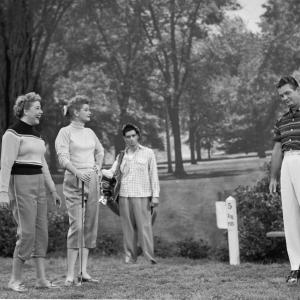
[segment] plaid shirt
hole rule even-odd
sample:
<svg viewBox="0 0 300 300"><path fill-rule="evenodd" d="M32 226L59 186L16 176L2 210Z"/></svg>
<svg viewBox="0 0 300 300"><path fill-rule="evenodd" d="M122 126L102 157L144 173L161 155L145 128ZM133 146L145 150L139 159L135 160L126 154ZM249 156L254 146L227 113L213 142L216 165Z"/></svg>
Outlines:
<svg viewBox="0 0 300 300"><path fill-rule="evenodd" d="M138 148L133 155L134 156L129 156L126 149L120 168L122 175L120 191L119 195L123 197L159 197L160 189L156 161L154 152L152 149L139 145L138 144ZM115 172L117 165L117 158L110 171L113 173Z"/></svg>
<svg viewBox="0 0 300 300"><path fill-rule="evenodd" d="M273 141L277 142L281 142L282 147L282 151L296 150L300 150L300 111L298 108L295 112L290 110L282 116L282 118L277 121L274 127L274 134Z"/></svg>

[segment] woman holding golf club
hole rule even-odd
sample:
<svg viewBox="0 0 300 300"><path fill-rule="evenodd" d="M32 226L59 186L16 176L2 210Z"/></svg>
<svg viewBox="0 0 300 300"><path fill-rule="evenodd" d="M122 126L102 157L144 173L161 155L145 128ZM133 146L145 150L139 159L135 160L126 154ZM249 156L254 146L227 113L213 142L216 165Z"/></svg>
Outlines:
<svg viewBox="0 0 300 300"><path fill-rule="evenodd" d="M89 105L89 99L84 96L76 96L69 101L64 114L69 117L71 122L68 126L61 128L56 139L55 144L60 165L66 169L64 177L63 190L69 217L69 227L67 239L67 273L65 286L71 286L77 284L75 273L75 265L79 253L80 272L78 278L81 282L85 281L92 282L98 282L98 280L92 278L87 271L87 266L89 249L96 247L97 230L98 226L99 173L102 166L104 155L104 149L96 135L90 128L86 128L85 124L90 121L91 113Z"/></svg>
<svg viewBox="0 0 300 300"><path fill-rule="evenodd" d="M15 115L18 120L14 125L7 130L3 136L2 141L1 169L0 174L0 202L1 206L9 205L12 210L14 218L17 224L17 241L13 255L12 270L12 274L7 288L17 292L26 292L27 289L23 283L22 276L25 261L31 258L34 260L36 269L36 288L57 288L58 286L46 279L45 269L44 265L48 242L47 211L47 207L46 186L50 192L54 205L60 206L60 198L57 193L46 162L44 156L46 150L45 143L40 134L35 128L40 122L43 112L41 108L41 97L33 91L17 98L14 108Z"/></svg>

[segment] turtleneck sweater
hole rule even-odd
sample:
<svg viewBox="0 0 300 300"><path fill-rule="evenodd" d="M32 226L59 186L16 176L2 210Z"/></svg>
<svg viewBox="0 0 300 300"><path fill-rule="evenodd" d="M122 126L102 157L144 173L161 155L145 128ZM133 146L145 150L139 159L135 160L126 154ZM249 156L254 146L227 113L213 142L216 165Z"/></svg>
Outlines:
<svg viewBox="0 0 300 300"><path fill-rule="evenodd" d="M101 162L104 155L104 149L102 145L93 130L89 128L84 127L84 124L72 122L68 126L61 128L57 136L55 143L57 153L59 161L62 167L66 168L66 164L70 163L77 169L90 169L94 167L96 162L96 159L98 156Z"/></svg>
<svg viewBox="0 0 300 300"><path fill-rule="evenodd" d="M8 192L9 181L11 175L25 175L44 174L46 185L50 191L56 191L55 186L49 172L48 166L45 160L44 155L46 151L45 143L40 134L34 127L20 120L7 130L3 136L2 141L1 161L0 180L0 191Z"/></svg>

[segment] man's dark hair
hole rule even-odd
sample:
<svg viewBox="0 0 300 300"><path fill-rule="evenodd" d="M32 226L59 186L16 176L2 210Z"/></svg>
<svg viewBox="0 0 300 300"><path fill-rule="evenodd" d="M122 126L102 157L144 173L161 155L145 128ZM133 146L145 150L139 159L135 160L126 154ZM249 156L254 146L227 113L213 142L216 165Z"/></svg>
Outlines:
<svg viewBox="0 0 300 300"><path fill-rule="evenodd" d="M289 84L295 91L299 86L299 85L295 78L291 76L285 76L281 78L277 84L276 87L278 89L287 84Z"/></svg>
<svg viewBox="0 0 300 300"><path fill-rule="evenodd" d="M127 132L132 131L130 130L134 130L138 136L140 136L140 132L139 128L135 125L128 123L129 124L125 124L122 129L122 133L124 137L125 136Z"/></svg>

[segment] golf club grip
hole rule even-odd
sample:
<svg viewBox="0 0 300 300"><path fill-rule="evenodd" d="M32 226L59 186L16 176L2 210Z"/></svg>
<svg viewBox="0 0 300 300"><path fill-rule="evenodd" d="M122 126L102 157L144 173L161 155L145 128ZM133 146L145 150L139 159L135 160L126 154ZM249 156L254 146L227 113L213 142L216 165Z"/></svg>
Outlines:
<svg viewBox="0 0 300 300"><path fill-rule="evenodd" d="M82 204L81 202L82 205L82 209L84 206L84 182L82 181L81 191L82 193Z"/></svg>

